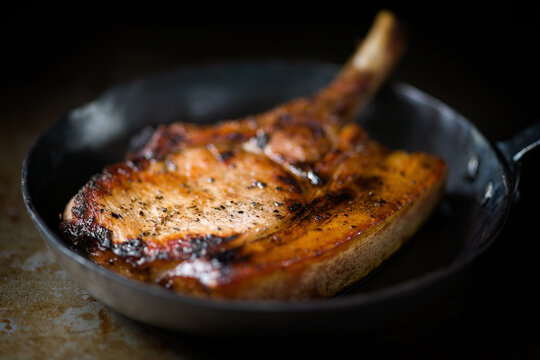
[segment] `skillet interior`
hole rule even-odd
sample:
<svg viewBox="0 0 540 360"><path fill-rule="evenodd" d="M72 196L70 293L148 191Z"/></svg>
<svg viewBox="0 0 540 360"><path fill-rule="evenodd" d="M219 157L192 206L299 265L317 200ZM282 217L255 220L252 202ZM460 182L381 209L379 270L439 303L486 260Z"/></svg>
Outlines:
<svg viewBox="0 0 540 360"><path fill-rule="evenodd" d="M265 110L286 100L313 92L326 84L340 68L333 65L315 62L291 62L272 61L257 63L233 63L188 69L119 86L111 90L92 103L69 112L40 137L28 155L23 168L23 195L31 216L62 265L97 298L126 315L151 324L197 333L218 334L223 331L234 333L248 333L258 329L260 334L278 333L286 328L289 332L309 331L315 325L340 325L341 329L351 328L370 330L388 325L388 321L413 315L421 307L418 300L423 290L442 286L442 281L460 269L489 245L504 222L508 201L508 183L505 170L491 146L468 121L442 103L407 85L394 83L384 88L358 119L373 138L392 148L429 151L440 156L448 162L450 170L446 196L434 215L408 245L372 276L332 299L291 303L246 302L199 300L175 295L164 290L128 280L102 269L71 251L60 238L58 232L59 214L71 196L95 173L105 165L122 159L131 137L146 126L175 121L207 122L240 116ZM492 184L489 201L484 201L483 197L488 182ZM477 172L471 171L475 158L479 164Z"/></svg>

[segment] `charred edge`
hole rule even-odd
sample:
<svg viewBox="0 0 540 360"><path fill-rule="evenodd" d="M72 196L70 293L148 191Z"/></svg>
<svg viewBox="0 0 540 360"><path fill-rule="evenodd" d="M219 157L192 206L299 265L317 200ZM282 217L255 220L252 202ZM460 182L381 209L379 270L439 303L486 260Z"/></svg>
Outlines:
<svg viewBox="0 0 540 360"><path fill-rule="evenodd" d="M71 209L72 214L77 218L82 219L84 218L87 208L87 203L84 196L82 192L80 192L76 195L74 203Z"/></svg>
<svg viewBox="0 0 540 360"><path fill-rule="evenodd" d="M145 243L142 239L138 238L133 239L120 243L122 244L115 245L112 249L113 253L123 258L131 257L132 258L141 258L143 255L143 251Z"/></svg>
<svg viewBox="0 0 540 360"><path fill-rule="evenodd" d="M110 230L104 227L85 223L83 224L78 224L70 222L64 222L60 224L60 231L65 237L71 241L71 247L78 252L87 255L91 252L97 249L102 250L110 249L112 246L112 234Z"/></svg>
<svg viewBox="0 0 540 360"><path fill-rule="evenodd" d="M185 140L185 136L177 131L173 131L170 127L165 127L166 130L164 134L164 145L166 148L162 150L172 150Z"/></svg>
<svg viewBox="0 0 540 360"><path fill-rule="evenodd" d="M93 196L103 194L116 184L120 184L126 181L139 181L138 174L136 174L149 166L151 162L147 159L143 158L134 158L129 160L111 165L104 168L101 173L94 175L84 189L86 196Z"/></svg>
<svg viewBox="0 0 540 360"><path fill-rule="evenodd" d="M104 171L105 173L106 168L100 173L98 173L92 176L85 187L82 189L86 189L98 192L102 190L102 182L105 178Z"/></svg>
<svg viewBox="0 0 540 360"><path fill-rule="evenodd" d="M142 170L150 163L148 159L142 158L136 158L119 163L109 166L104 169L104 173L108 180L114 179L118 179L120 175L120 177L130 178L133 174Z"/></svg>
<svg viewBox="0 0 540 360"><path fill-rule="evenodd" d="M230 273L233 264L246 263L250 261L251 257L249 254L242 255L241 251L241 247L237 247L239 248L234 248L217 252L210 254L211 263L218 269L221 274L221 276L226 278Z"/></svg>
<svg viewBox="0 0 540 360"><path fill-rule="evenodd" d="M176 150L180 147L181 143L185 141L186 137L181 133L172 129L171 127L167 126L160 126L155 132L148 144L143 150L143 154L146 159L151 159L162 160L165 156L167 154Z"/></svg>
<svg viewBox="0 0 540 360"><path fill-rule="evenodd" d="M108 175L105 175L105 169L103 172L93 175L87 184L76 194L73 205L71 209L72 214L80 221L85 221L85 219L90 217L86 214L92 212L92 206L88 203L88 199L98 195L102 194L106 191L103 185L103 181L108 179L103 179Z"/></svg>
<svg viewBox="0 0 540 360"><path fill-rule="evenodd" d="M138 172L144 169L149 165L149 161L147 159L138 157L140 158L134 158L129 160L124 163L126 167L132 171L137 172Z"/></svg>
<svg viewBox="0 0 540 360"><path fill-rule="evenodd" d="M235 261L237 257L238 253L238 249L237 248L233 248L233 249L218 251L220 252L215 252L210 254L210 258L212 262L216 262L220 264L221 265L228 265Z"/></svg>
<svg viewBox="0 0 540 360"><path fill-rule="evenodd" d="M116 255L122 258L134 258L138 259L142 257L145 244L143 240L139 238L135 239L131 239L120 244L113 244L112 239L112 231L100 225L95 224L95 219L94 217L82 220L78 223L74 222L64 222L60 224L60 230L64 237L71 241L71 247L78 252L87 255L96 250L104 251L109 249ZM118 214L111 213L113 217Z"/></svg>
<svg viewBox="0 0 540 360"><path fill-rule="evenodd" d="M95 238L100 246L103 248L110 248L112 245L112 232L108 229L102 226L97 226L94 233L95 233Z"/></svg>
<svg viewBox="0 0 540 360"><path fill-rule="evenodd" d="M209 255L214 252L215 247L223 243L229 242L237 238L239 234L234 234L230 236L226 237L222 237L211 234L203 236L189 239L191 251L191 256L196 258L206 256L204 255Z"/></svg>

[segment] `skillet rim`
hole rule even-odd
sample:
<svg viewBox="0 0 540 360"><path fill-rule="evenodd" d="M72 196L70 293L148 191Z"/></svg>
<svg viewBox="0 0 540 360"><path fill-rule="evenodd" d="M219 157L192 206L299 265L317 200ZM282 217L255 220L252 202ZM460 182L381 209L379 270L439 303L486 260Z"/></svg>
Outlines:
<svg viewBox="0 0 540 360"><path fill-rule="evenodd" d="M51 132L68 117L69 113L62 115L40 134L29 149L24 159L21 174L21 184L24 203L33 222L55 256L62 256L68 261L74 262L91 272L139 292L171 302L216 310L250 312L308 312L334 310L345 310L367 306L408 295L430 286L462 270L491 246L506 222L509 212L510 202L514 188L513 175L504 155L465 117L445 103L411 85L391 80L390 85L393 91L411 100L410 91L425 101L423 105L434 106L438 109L444 108L457 115L456 121L465 123L469 133L474 132L488 145L495 155L497 162L503 170L502 177L505 189L504 200L500 210L504 216L498 217L498 223L489 227L489 231L484 236L485 241L466 256L455 259L449 265L374 291L329 298L295 301L218 299L193 297L175 293L160 287L130 279L100 266L69 248L65 242L49 227L33 204L31 192L28 183L28 173L31 166L32 157L39 145L49 137ZM70 111L81 108L98 100L110 93L123 87L185 71L215 67L254 65L263 67L270 63L278 63L281 67L302 64L331 68L337 71L340 65L317 60L305 59L296 60L284 59L274 59L258 61L235 61L203 64L197 66L187 67L152 76L139 78L132 81L115 85L92 100ZM72 272L61 266L67 273Z"/></svg>

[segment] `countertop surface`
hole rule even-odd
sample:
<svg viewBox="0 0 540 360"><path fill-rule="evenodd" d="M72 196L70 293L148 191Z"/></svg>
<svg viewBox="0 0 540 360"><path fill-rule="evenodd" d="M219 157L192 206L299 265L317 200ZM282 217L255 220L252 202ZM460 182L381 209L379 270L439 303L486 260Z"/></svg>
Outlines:
<svg viewBox="0 0 540 360"><path fill-rule="evenodd" d="M268 22L229 26L221 22L206 26L196 21L180 23L168 18L164 21L132 18L120 22L105 18L93 23L89 17L78 23L75 18L51 27L39 17L40 7L29 13L14 12L14 18L5 25L2 38L11 55L3 67L0 107L0 286L0 358L152 358L156 359L238 357L308 356L345 354L352 350L372 358L483 358L540 359L539 304L540 297L537 293L538 263L537 203L540 199L538 153L531 154L523 162L520 200L513 208L505 227L494 245L474 263L466 278L467 290L454 294L458 306L451 319L423 332L367 340L360 335L320 339L295 338L279 339L207 339L185 334L168 332L134 322L108 308L75 283L59 266L27 214L21 197L20 176L22 162L30 146L43 130L68 110L90 101L114 84L192 64L233 59L278 57L311 58L341 63L353 48L353 41L367 29L373 10L363 17L355 34L352 26L286 22L270 32ZM454 32L442 29L450 23L437 24L400 9L411 23L411 41L409 53L394 75L395 79L408 82L448 103L469 118L491 140L507 139L539 117L538 90L524 91L527 82L538 84L540 57L524 45L539 40L538 16L529 17L530 24L519 22L523 9L494 9L491 20L473 25L473 14L463 18L461 30ZM498 43L507 49L496 58ZM502 23L503 28L490 31L489 26ZM20 32L28 21L34 21L32 27ZM439 33L430 34L428 28L435 28ZM488 33L499 39L484 38ZM517 60L509 51L520 54Z"/></svg>

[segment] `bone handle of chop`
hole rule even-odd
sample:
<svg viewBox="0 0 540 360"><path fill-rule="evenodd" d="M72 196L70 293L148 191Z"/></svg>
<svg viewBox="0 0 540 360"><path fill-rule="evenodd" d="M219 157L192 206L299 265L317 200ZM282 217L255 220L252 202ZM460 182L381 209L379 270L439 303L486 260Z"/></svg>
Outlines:
<svg viewBox="0 0 540 360"><path fill-rule="evenodd" d="M352 119L374 95L402 57L406 47L406 33L403 25L390 11L382 10L377 15L367 35L359 45L348 61L330 84L319 92L319 102L328 108L338 108L345 104L345 108L341 109L342 121L347 121Z"/></svg>

